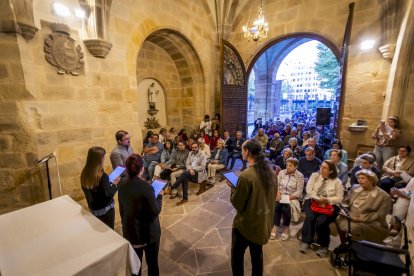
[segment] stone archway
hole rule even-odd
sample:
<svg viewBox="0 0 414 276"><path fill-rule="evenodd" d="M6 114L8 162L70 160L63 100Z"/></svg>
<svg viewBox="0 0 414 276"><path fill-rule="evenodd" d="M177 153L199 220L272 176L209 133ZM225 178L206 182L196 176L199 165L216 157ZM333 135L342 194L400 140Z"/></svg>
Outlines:
<svg viewBox="0 0 414 276"><path fill-rule="evenodd" d="M249 77L253 70L255 77L256 96L254 102L260 110L266 110L255 117L260 117L264 120L272 119L279 116L278 112L279 108L278 104L281 100L280 87L281 84L275 81L275 77L281 64L288 54L299 46L310 41L318 41L328 47L336 57L338 60L339 54L339 49L330 41L322 36L311 33L296 33L279 37L272 40L263 47L253 58L249 65L247 72ZM252 113L249 115L250 119L248 123L251 124Z"/></svg>
<svg viewBox="0 0 414 276"><path fill-rule="evenodd" d="M137 58L137 82L139 83L143 80L149 78L153 78L158 80L164 89L165 97L166 115L167 125L179 128L183 127L189 130L199 123L199 119L202 115L197 107L205 101L204 90L204 80L203 71L199 57L191 43L185 36L177 31L169 29L161 29L150 34L143 43Z"/></svg>

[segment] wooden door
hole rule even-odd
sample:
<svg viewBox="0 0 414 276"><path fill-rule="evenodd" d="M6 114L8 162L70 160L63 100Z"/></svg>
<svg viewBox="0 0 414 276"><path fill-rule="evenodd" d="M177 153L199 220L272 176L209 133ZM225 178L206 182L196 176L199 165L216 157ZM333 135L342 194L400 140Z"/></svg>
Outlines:
<svg viewBox="0 0 414 276"><path fill-rule="evenodd" d="M245 67L239 54L235 48L227 41L223 41L222 46L223 67L222 74L222 89L221 120L222 130L229 131L230 135L234 136L235 132L239 130L243 132L243 136L246 137L247 125L247 84Z"/></svg>

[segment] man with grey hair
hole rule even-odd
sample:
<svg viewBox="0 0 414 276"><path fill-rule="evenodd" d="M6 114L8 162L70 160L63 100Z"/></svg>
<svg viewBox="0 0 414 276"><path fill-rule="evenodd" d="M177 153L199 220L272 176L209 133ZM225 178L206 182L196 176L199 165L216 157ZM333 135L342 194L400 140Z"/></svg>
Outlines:
<svg viewBox="0 0 414 276"><path fill-rule="evenodd" d="M373 165L375 161L375 157L369 154L363 154L358 157L359 159L359 165L353 168L350 174L351 176L351 185L358 184L358 181L356 175L357 172L363 169L367 169L372 171L373 172L377 175L378 179L380 179L382 174L380 170L377 168L373 166Z"/></svg>
<svg viewBox="0 0 414 276"><path fill-rule="evenodd" d="M243 165L242 170L246 169L246 162L248 161L242 160L242 153L241 155L242 149L242 145L245 141L246 140L242 137L242 133L241 131L237 131L236 133L236 137L233 141L232 146L231 144L232 151L229 151L228 156L228 160L229 162L231 158L231 164L229 170L233 170L233 168L237 159L241 159L243 163Z"/></svg>
<svg viewBox="0 0 414 276"><path fill-rule="evenodd" d="M202 137L200 137L197 141L199 145L199 151L205 155L207 159L209 159L211 155L211 151L209 146L205 143L205 139Z"/></svg>
<svg viewBox="0 0 414 276"><path fill-rule="evenodd" d="M315 157L314 149L311 147L307 147L305 150L305 157L302 157L299 161L298 170L304 175L305 183L306 184L312 173L317 172L322 162L319 158Z"/></svg>
<svg viewBox="0 0 414 276"><path fill-rule="evenodd" d="M291 157L293 156L293 152L290 148L286 148L282 151L282 155L275 160L274 165L277 165L276 170L281 170L286 169L286 160Z"/></svg>
<svg viewBox="0 0 414 276"><path fill-rule="evenodd" d="M305 148L305 151L307 147L312 147L314 149L314 153L317 158L321 160L323 160L323 152L322 148L320 148L317 144L316 140L313 138L309 138L307 141L309 142Z"/></svg>
<svg viewBox="0 0 414 276"><path fill-rule="evenodd" d="M297 138L293 137L289 139L289 144L284 148L290 148L292 150L294 158L300 159L302 156L302 152L303 154L302 148L298 145L298 141Z"/></svg>

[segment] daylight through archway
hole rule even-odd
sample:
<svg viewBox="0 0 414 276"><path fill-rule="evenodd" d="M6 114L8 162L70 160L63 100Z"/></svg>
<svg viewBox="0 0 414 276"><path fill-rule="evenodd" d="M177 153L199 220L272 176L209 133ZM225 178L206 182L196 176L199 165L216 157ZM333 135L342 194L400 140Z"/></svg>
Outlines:
<svg viewBox="0 0 414 276"><path fill-rule="evenodd" d="M335 137L334 122L334 115L338 110L339 103L336 102L338 90L339 64L337 58L330 48L320 41L309 38L294 37L282 40L276 43L263 52L257 59L253 66L248 78L248 136L254 135L260 123L268 126L280 122L285 123L293 119L295 123L304 123L306 127L316 123L317 109L324 109L330 118L318 127L326 137L331 139Z"/></svg>

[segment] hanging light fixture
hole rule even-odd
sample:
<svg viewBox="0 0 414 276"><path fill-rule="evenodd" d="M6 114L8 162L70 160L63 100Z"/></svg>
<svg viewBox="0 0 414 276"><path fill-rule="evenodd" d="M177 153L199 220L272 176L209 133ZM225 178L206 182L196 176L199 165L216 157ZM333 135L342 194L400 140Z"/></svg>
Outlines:
<svg viewBox="0 0 414 276"><path fill-rule="evenodd" d="M250 11L247 23L247 24L243 26L243 33L245 39L246 37L248 41L252 40L256 42L261 40L262 39L267 37L267 35L269 28L268 24L265 20L264 18L263 5L263 0L260 0L260 5L259 3L258 9L259 17L253 23L251 27L249 27L250 15Z"/></svg>

